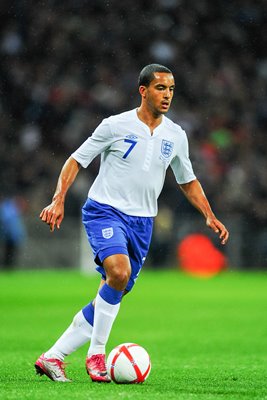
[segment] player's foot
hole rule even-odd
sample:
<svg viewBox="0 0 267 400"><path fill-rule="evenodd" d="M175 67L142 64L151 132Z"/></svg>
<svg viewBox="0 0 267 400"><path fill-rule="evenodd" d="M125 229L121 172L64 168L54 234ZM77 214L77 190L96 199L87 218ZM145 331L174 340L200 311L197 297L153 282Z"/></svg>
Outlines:
<svg viewBox="0 0 267 400"><path fill-rule="evenodd" d="M65 370L65 363L58 359L50 358L46 358L43 353L37 360L35 364L36 373L42 376L44 374L48 376L51 380L61 382L71 382L71 380L66 377Z"/></svg>
<svg viewBox="0 0 267 400"><path fill-rule="evenodd" d="M103 382L107 383L111 382L111 380L108 375L107 373L105 359L105 355L103 354L97 354L86 358L86 369L88 374L91 378L93 382Z"/></svg>

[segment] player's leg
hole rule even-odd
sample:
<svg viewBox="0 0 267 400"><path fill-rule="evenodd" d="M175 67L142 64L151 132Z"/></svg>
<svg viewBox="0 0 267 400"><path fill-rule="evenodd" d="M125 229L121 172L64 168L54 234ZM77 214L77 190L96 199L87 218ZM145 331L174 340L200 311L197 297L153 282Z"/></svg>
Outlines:
<svg viewBox="0 0 267 400"><path fill-rule="evenodd" d="M114 321L119 311L121 300L131 274L131 269L129 257L123 254L115 254L106 258L103 263L106 274L106 282L100 289L95 300L95 307L94 326L90 345L88 355L105 353L105 347Z"/></svg>
<svg viewBox="0 0 267 400"><path fill-rule="evenodd" d="M135 240L132 237L132 246L129 246L130 253L130 257L123 254L115 254L103 260L103 264L105 271L105 275L106 283L100 288L95 301L95 312L93 332L86 362L86 368L88 373L93 381L106 382L110 381L106 371L105 356L105 346L108 340L112 326L119 311L121 298L132 290L144 262L149 247L150 239L146 242L142 236L142 232L139 232L140 238ZM138 243L139 239L143 244Z"/></svg>
<svg viewBox="0 0 267 400"><path fill-rule="evenodd" d="M70 325L62 335L50 349L38 358L35 364L36 372L41 375L45 374L52 380L65 382L69 381L65 373L65 369L64 358L76 350L90 340L93 328L93 326L85 318L81 309L74 317L72 322ZM91 303L86 307L91 309L90 313L93 315L94 309Z"/></svg>
<svg viewBox="0 0 267 400"><path fill-rule="evenodd" d="M110 380L106 372L105 359L105 347L109 337L111 330L113 324L119 311L121 300L130 277L131 273L131 267L129 257L124 254L114 254L107 257L103 260L103 266L105 270L106 280L105 284L100 289L95 300L95 305L94 326L90 346L88 352L88 356L86 360L86 368L88 373L93 381L109 382Z"/></svg>
<svg viewBox="0 0 267 400"><path fill-rule="evenodd" d="M71 324L50 349L40 356L36 362L35 366L37 373L41 375L46 374L51 379L57 381L69 381L66 376L64 368L64 358L75 351L90 340L93 331L94 309L94 305L92 301L75 315ZM102 279L101 279L99 290L106 282Z"/></svg>
<svg viewBox="0 0 267 400"><path fill-rule="evenodd" d="M130 217L107 205L98 203L89 199L83 207L83 222L87 233L88 239L93 251L96 263L98 264L97 270L101 273L106 282L102 287L97 295L95 302L94 325L91 341L86 362L86 368L93 381L101 381L105 382L110 381L107 375L105 365L105 346L109 337L113 323L119 311L121 299L126 290L129 291L133 286L135 277L137 276L143 261L138 259L138 267L128 288L129 281L132 271L128 249L130 238L129 236L130 224L137 225L142 232L144 227L139 218ZM135 247L133 242L132 249Z"/></svg>
<svg viewBox="0 0 267 400"><path fill-rule="evenodd" d="M93 300L75 315L71 324L61 336L55 343L44 355L48 358L56 358L63 361L66 356L71 354L91 339L93 329L94 313L94 300ZM101 279L99 290L105 283L104 279Z"/></svg>

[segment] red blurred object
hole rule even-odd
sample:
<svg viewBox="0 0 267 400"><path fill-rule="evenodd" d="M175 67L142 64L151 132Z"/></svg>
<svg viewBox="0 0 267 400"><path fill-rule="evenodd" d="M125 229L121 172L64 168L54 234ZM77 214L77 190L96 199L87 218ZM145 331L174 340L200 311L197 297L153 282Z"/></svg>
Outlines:
<svg viewBox="0 0 267 400"><path fill-rule="evenodd" d="M195 276L204 277L210 277L217 274L226 267L227 262L226 258L223 253L218 250L213 244L209 238L202 234L191 234L186 237L178 244L177 251L177 255L179 263L181 269L190 274Z"/></svg>

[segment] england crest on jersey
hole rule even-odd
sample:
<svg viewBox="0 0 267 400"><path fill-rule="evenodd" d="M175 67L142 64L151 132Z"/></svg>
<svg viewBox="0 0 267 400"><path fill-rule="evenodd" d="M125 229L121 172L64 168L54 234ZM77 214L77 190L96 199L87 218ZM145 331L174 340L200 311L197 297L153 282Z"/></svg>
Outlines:
<svg viewBox="0 0 267 400"><path fill-rule="evenodd" d="M170 141L164 140L163 138L161 148L161 153L164 158L170 158L171 155L173 151L174 145L174 143Z"/></svg>
<svg viewBox="0 0 267 400"><path fill-rule="evenodd" d="M110 238L113 236L113 228L111 227L103 229L102 230L102 234L105 239L109 239Z"/></svg>

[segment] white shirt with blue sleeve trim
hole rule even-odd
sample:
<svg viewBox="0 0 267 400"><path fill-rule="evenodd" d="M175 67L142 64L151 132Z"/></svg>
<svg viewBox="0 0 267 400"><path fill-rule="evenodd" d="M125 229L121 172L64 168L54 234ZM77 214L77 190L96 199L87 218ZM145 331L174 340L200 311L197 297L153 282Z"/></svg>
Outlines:
<svg viewBox="0 0 267 400"><path fill-rule="evenodd" d="M148 126L139 119L136 109L107 118L103 120L90 137L71 155L85 169L97 155L101 154L101 160L99 172L87 195L95 201L109 205L128 215L144 217L155 217L158 211L157 200L163 188L167 168L171 166L178 184L188 183L196 179L189 157L188 142L186 134L182 128L164 116L160 125L155 128L152 136Z"/></svg>

